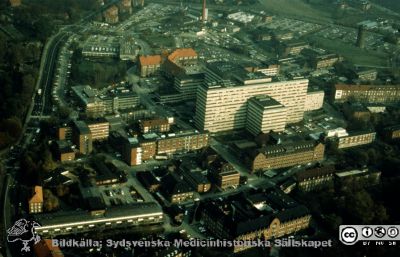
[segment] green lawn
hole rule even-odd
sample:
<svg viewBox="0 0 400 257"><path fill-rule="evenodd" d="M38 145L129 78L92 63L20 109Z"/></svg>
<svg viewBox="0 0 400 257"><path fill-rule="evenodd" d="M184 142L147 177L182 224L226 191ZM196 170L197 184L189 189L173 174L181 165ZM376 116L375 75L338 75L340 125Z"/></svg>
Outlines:
<svg viewBox="0 0 400 257"><path fill-rule="evenodd" d="M264 6L267 13L273 13L285 15L296 18L313 21L320 22L332 22L331 14L320 9L312 6L308 4L301 0L258 0Z"/></svg>
<svg viewBox="0 0 400 257"><path fill-rule="evenodd" d="M350 61L357 65L376 66L387 66L386 58L387 60L387 55L383 53L376 52L364 50L357 47L353 45L343 43L338 40L332 40L323 38L315 37L311 37L310 40L319 47L326 49L335 53L337 53L343 56Z"/></svg>

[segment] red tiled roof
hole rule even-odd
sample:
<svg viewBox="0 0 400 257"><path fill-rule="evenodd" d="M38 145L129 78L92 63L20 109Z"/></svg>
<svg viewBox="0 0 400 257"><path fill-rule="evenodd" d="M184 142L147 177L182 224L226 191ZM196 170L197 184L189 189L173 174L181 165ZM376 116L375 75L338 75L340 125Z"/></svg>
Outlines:
<svg viewBox="0 0 400 257"><path fill-rule="evenodd" d="M196 57L198 56L196 51L194 49L190 48L180 48L182 49L177 49L168 56L168 59L172 62L176 62L174 61L178 58L187 57Z"/></svg>
<svg viewBox="0 0 400 257"><path fill-rule="evenodd" d="M43 190L41 186L35 186L34 189L34 194L30 200L29 199L29 203L43 203Z"/></svg>
<svg viewBox="0 0 400 257"><path fill-rule="evenodd" d="M161 64L162 60L162 59L160 55L154 55L150 56L140 56L139 58L141 66L154 65L156 65Z"/></svg>

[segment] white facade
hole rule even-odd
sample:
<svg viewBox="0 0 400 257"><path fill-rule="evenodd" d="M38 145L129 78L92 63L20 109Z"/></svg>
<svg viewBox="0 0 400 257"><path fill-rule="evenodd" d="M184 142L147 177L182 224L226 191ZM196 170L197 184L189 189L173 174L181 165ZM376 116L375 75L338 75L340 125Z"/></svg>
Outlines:
<svg viewBox="0 0 400 257"><path fill-rule="evenodd" d="M324 95L324 91L314 91L316 92L311 92L307 93L304 109L304 111L310 111L317 110L323 107Z"/></svg>
<svg viewBox="0 0 400 257"><path fill-rule="evenodd" d="M245 128L247 117L247 102L249 98L258 95L267 95L275 99L287 108L287 123L293 123L301 121L303 118L308 85L308 79L299 79L297 80L278 82L253 82L249 81L244 85L233 86L211 85L210 84L199 87L197 95L195 123L198 128L202 130L207 130L211 132L215 132Z"/></svg>
<svg viewBox="0 0 400 257"><path fill-rule="evenodd" d="M258 135L260 132L265 133L269 133L271 130L275 132L279 132L284 131L286 124L286 114L287 114L285 106L267 96L257 96L250 99L248 103L247 121L246 128L248 131L254 135Z"/></svg>

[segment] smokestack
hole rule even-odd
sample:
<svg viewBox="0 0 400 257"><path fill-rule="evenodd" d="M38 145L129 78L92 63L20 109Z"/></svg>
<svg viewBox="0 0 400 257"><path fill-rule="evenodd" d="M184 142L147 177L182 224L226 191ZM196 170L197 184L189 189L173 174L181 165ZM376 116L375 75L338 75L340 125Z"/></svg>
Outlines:
<svg viewBox="0 0 400 257"><path fill-rule="evenodd" d="M206 7L206 0L203 0L203 4L202 15L202 20L204 24L207 20Z"/></svg>
<svg viewBox="0 0 400 257"><path fill-rule="evenodd" d="M365 42L365 37L366 37L365 33L365 29L363 25L360 25L358 29L358 34L357 39L356 46L360 48L364 48Z"/></svg>

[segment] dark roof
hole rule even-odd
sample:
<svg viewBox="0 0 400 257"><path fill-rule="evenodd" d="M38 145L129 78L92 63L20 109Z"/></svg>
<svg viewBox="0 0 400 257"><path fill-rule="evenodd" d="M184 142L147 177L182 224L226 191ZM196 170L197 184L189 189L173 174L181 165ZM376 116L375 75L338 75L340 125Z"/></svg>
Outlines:
<svg viewBox="0 0 400 257"><path fill-rule="evenodd" d="M393 131L400 130L400 124L396 125L395 125L388 127L387 127L383 130L388 131Z"/></svg>
<svg viewBox="0 0 400 257"><path fill-rule="evenodd" d="M90 134L90 130L87 125L84 121L74 121L74 124L75 126L78 130L80 134Z"/></svg>
<svg viewBox="0 0 400 257"><path fill-rule="evenodd" d="M335 168L333 165L329 165L329 166L318 167L302 171L301 171L296 174L296 178L298 182L300 182L308 179L320 177L333 174L335 173Z"/></svg>
<svg viewBox="0 0 400 257"><path fill-rule="evenodd" d="M154 213L162 213L161 207L157 203L153 202L147 202L145 203L134 203L127 205L118 206L112 207L107 208L104 215L95 216L91 215L88 211L79 210L71 211L61 211L54 213L42 214L38 214L34 215L34 220L38 222L41 226L58 225L72 223L87 221L95 220L105 218L115 218L133 215L147 214Z"/></svg>
<svg viewBox="0 0 400 257"><path fill-rule="evenodd" d="M184 193L193 192L192 188L185 182L182 178L170 173L171 174L169 174L162 178L162 185L164 192L168 194L169 195L180 194Z"/></svg>
<svg viewBox="0 0 400 257"><path fill-rule="evenodd" d="M300 152L304 152L308 151L313 150L318 143L315 141L295 141L297 142L286 143L278 145L268 145L264 147L258 149L254 151L251 151L247 154L254 157L260 153L261 153L267 156L277 156L284 155L292 153Z"/></svg>
<svg viewBox="0 0 400 257"><path fill-rule="evenodd" d="M207 178L199 172L193 171L186 171L188 170L182 172L182 173L185 179L189 180L193 180L197 185L202 184L209 184L209 182Z"/></svg>
<svg viewBox="0 0 400 257"><path fill-rule="evenodd" d="M279 212L276 216L281 222L285 222L293 220L299 217L303 217L309 214L309 210L303 205L299 205L293 208L289 209L288 209L282 212Z"/></svg>
<svg viewBox="0 0 400 257"><path fill-rule="evenodd" d="M86 197L87 207L88 205L88 210L92 211L97 210L105 210L106 206L101 197L88 197L87 199Z"/></svg>
<svg viewBox="0 0 400 257"><path fill-rule="evenodd" d="M203 211L207 212L209 216L213 217L221 222L229 236L232 238L254 231L269 227L273 219L277 218L282 222L284 222L298 218L303 217L309 213L308 209L304 206L296 204L290 204L290 207L277 211L276 210L270 211L261 211L254 207L253 204L260 201L263 197L269 205L268 199L269 193L263 194L258 194L251 197L243 197L242 199L226 200L216 200L207 202L204 204ZM291 202L295 203L292 199Z"/></svg>
<svg viewBox="0 0 400 257"><path fill-rule="evenodd" d="M95 162L96 177L96 181L102 181L106 180L119 179L119 176L111 171L103 162Z"/></svg>
<svg viewBox="0 0 400 257"><path fill-rule="evenodd" d="M152 172L148 172L144 171L145 172L137 172L136 176L143 185L147 187L154 185L159 185L160 183L156 178Z"/></svg>

